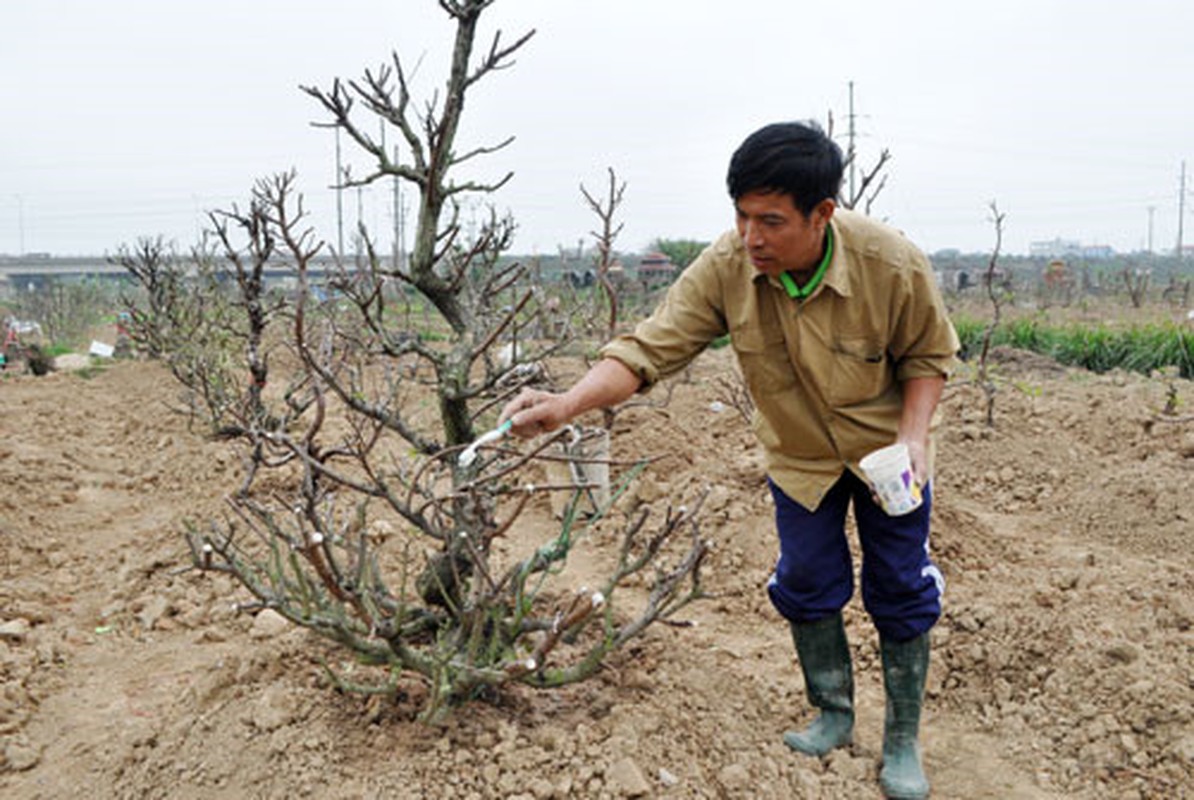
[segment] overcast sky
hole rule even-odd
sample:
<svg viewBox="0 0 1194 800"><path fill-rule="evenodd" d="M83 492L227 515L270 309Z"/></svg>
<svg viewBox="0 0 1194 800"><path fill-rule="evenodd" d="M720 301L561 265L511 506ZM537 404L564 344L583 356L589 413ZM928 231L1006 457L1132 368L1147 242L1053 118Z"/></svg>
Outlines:
<svg viewBox="0 0 1194 800"><path fill-rule="evenodd" d="M928 250L986 251L995 241L988 206L993 199L1006 214L1005 252L1026 253L1030 242L1058 237L1130 251L1148 246L1151 213L1154 250L1171 250L1176 244L1182 159L1194 159L1194 46L1194 6L1186 0L1001 0L984 4L954 0L841 0L817 3L773 0L500 0L482 17L482 43L499 28L507 39L536 28L513 67L479 82L468 102L460 150L515 136L515 143L494 156L469 162L460 180L516 176L492 201L518 220L517 253L555 253L559 244L574 247L596 224L577 187L604 191L609 166L627 183L619 248L637 252L657 237L711 239L733 222L723 177L730 152L755 128L775 120L835 117L835 133L845 134L849 83L854 81L860 161L869 164L883 146L891 150L888 184L872 209ZM0 21L0 253L103 254L141 237L161 235L185 248L197 240L209 209L243 205L255 180L293 167L321 238L337 243L334 134L310 124L326 118L298 87L357 77L398 52L415 73L414 92L425 101L443 84L452 28L434 0L256 0L2 0ZM388 184L342 194L346 232L361 215L387 248L392 237L392 187ZM344 143L344 162L366 166Z"/></svg>

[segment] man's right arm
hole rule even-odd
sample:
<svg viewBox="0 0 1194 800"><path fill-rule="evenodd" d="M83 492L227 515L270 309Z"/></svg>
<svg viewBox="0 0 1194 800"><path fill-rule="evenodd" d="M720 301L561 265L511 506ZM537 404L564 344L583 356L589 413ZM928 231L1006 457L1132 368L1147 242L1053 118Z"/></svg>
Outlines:
<svg viewBox="0 0 1194 800"><path fill-rule="evenodd" d="M727 234L717 243L706 249L675 281L651 316L637 325L633 333L617 337L602 348L603 357L571 388L561 395L526 389L502 409L500 422L511 421L513 433L524 438L555 430L581 414L595 409L612 407L630 398L647 383L653 384L682 368L700 353L709 342L726 332L721 272L725 271L726 259L732 258L735 245L734 234Z"/></svg>
<svg viewBox="0 0 1194 800"><path fill-rule="evenodd" d="M554 430L587 411L614 406L630 398L640 388L641 380L637 374L616 358L604 358L595 364L580 380L564 393L559 394L527 389L504 407L500 415L500 422L512 420L512 433L527 438Z"/></svg>

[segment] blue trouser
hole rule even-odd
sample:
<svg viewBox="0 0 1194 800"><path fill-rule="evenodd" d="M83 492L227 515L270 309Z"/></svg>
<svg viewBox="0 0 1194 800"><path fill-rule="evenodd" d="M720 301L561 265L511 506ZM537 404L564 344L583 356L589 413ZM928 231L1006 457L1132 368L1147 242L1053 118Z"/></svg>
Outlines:
<svg viewBox="0 0 1194 800"><path fill-rule="evenodd" d="M781 553L767 588L771 601L782 616L793 622L813 622L842 610L854 592L853 567L845 531L846 508L853 502L862 553L861 580L864 605L880 634L901 643L927 632L940 616L943 579L928 553L929 522L932 502L930 485L923 488L923 506L903 516L889 516L876 504L865 482L847 470L828 492L815 512L810 512L769 481L776 508L776 520Z"/></svg>

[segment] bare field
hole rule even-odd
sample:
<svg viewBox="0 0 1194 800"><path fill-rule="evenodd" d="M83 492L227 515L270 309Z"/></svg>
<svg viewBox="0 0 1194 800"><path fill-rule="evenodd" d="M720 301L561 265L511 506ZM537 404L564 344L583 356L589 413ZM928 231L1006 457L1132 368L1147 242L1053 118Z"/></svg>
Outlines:
<svg viewBox="0 0 1194 800"><path fill-rule="evenodd" d="M571 798L876 797L883 707L876 637L856 597L846 611L857 671L860 713L856 745L821 761L793 755L779 735L810 713L786 628L763 590L777 552L760 458L747 425L732 410L714 411L718 377L734 368L728 349L703 355L665 408L628 408L614 425L613 458L661 454L623 503L684 499L710 485L702 530L716 543L706 582L716 598L690 608L691 627L659 627L614 659L595 681L553 693L510 691L497 705L468 704L443 727L425 728L410 719L421 687L413 681L396 700L337 695L325 686L319 663L342 658L300 630L279 630L231 610L238 594L225 580L189 572L179 524L217 512L222 494L235 486L239 464L223 444L200 440L165 406L175 392L167 372L152 364L119 362L89 380L70 373L0 380L0 795L13 798L106 797L133 798ZM1017 352L999 352L995 429L983 425L983 394L960 380L947 389L936 489L934 552L947 580L946 612L936 632L922 743L935 798L1194 798L1194 423L1156 420L1166 400L1164 383L1119 372L1096 377ZM576 547L576 575L609 556L619 512ZM510 547L545 538L552 525L544 508L511 538ZM1194 409L1194 386L1180 384L1181 409Z"/></svg>

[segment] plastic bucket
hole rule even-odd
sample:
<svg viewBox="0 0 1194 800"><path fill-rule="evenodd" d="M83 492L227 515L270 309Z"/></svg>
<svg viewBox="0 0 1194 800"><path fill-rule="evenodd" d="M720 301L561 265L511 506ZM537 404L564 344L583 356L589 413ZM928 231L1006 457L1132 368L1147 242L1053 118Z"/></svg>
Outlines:
<svg viewBox="0 0 1194 800"><path fill-rule="evenodd" d="M574 427L572 436L554 445L549 451L555 459L547 463L548 482L555 487L572 486L573 492L557 489L551 492L552 509L556 518L562 518L575 497L577 516L591 516L608 505L610 499L609 432L603 428L590 428Z"/></svg>

